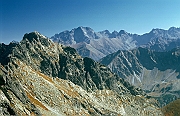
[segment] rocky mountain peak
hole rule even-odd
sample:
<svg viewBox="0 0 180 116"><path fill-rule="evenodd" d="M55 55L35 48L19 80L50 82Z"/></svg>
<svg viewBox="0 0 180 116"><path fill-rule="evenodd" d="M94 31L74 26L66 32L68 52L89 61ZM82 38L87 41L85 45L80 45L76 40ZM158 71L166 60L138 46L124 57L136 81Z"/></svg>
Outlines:
<svg viewBox="0 0 180 116"><path fill-rule="evenodd" d="M71 32L74 32L74 34L77 33L81 33L81 34L89 36L94 33L94 30L89 27L84 27L80 26L80 27L72 29Z"/></svg>
<svg viewBox="0 0 180 116"><path fill-rule="evenodd" d="M93 31L91 32L95 31L91 28L89 27L85 27L81 26L77 28L74 28L74 30L81 30L85 32L86 31Z"/></svg>
<svg viewBox="0 0 180 116"><path fill-rule="evenodd" d="M119 35L125 34L129 34L124 30L120 30L119 33Z"/></svg>
<svg viewBox="0 0 180 116"><path fill-rule="evenodd" d="M80 26L80 27L72 29L71 31L64 31L58 34L56 34L50 38L54 41L65 45L72 45L77 44L83 42L89 43L91 39L97 39L98 37L96 33L95 34L94 30L89 27L84 27Z"/></svg>
<svg viewBox="0 0 180 116"><path fill-rule="evenodd" d="M14 49L19 43L20 42L11 42L9 43L11 44L7 45L3 43L0 43L0 63L3 65L8 64L9 60L10 62L11 56L11 55Z"/></svg>
<svg viewBox="0 0 180 116"><path fill-rule="evenodd" d="M27 33L23 36L23 40L19 43L24 44L26 44L26 46L31 44L28 43L34 44L38 43L44 46L45 46L49 47L47 46L53 41L50 40L46 37L40 33L35 31L36 32Z"/></svg>
<svg viewBox="0 0 180 116"><path fill-rule="evenodd" d="M23 36L23 39L28 39L29 41L33 41L33 39L37 40L42 37L45 37L38 32L36 30L35 32L27 33Z"/></svg>
<svg viewBox="0 0 180 116"><path fill-rule="evenodd" d="M161 29L157 28L156 29L152 29L150 32L150 34L153 34L151 35L155 37L160 36L164 36L166 34L166 30Z"/></svg>
<svg viewBox="0 0 180 116"><path fill-rule="evenodd" d="M41 34L36 32L34 32L25 34L22 41L13 46L0 45L0 49L4 49L0 56L1 60L7 57L1 57L6 55L9 59L6 64L0 64L0 97L0 107L1 111L0 114L15 115L56 115L54 116L60 115L64 116L73 115L85 115L83 114L92 115L134 115L147 114L162 115L162 112L158 109L154 100L146 98L145 93L140 89L136 88L126 81L110 71L110 69L103 65L87 57L83 58L78 54L75 49L70 47L61 45L53 42Z"/></svg>
<svg viewBox="0 0 180 116"><path fill-rule="evenodd" d="M117 34L119 33L115 30L111 33L113 34Z"/></svg>
<svg viewBox="0 0 180 116"><path fill-rule="evenodd" d="M91 30L85 30L87 29L83 27L79 27L76 29L74 29L74 41L78 42L77 43L85 41L86 42L88 42L90 38L89 35L93 33Z"/></svg>
<svg viewBox="0 0 180 116"><path fill-rule="evenodd" d="M169 27L168 33L174 37L175 38L179 38L180 36L179 37L180 32L180 28L172 27L170 29Z"/></svg>
<svg viewBox="0 0 180 116"><path fill-rule="evenodd" d="M169 38L171 39L173 37L179 37L179 34L180 28L172 27L171 26L168 30L160 29L159 28L153 29L152 30L150 33L150 34L154 34L157 38L158 35L158 37Z"/></svg>
<svg viewBox="0 0 180 116"><path fill-rule="evenodd" d="M112 34L108 31L110 30L103 30L105 31L101 31L100 33L106 35L106 36L110 36Z"/></svg>
<svg viewBox="0 0 180 116"><path fill-rule="evenodd" d="M171 27L167 30L170 31L180 30L180 28L176 27Z"/></svg>

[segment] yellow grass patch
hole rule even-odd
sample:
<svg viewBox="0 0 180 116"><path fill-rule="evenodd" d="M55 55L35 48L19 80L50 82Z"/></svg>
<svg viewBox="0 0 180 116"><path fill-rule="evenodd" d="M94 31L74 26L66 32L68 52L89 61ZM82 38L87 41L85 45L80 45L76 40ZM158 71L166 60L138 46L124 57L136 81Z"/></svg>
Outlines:
<svg viewBox="0 0 180 116"><path fill-rule="evenodd" d="M53 79L39 72L37 72L39 75L48 81L52 83L55 83L51 80Z"/></svg>
<svg viewBox="0 0 180 116"><path fill-rule="evenodd" d="M176 100L170 103L164 107L162 108L162 112L163 112L165 116L180 116L180 99Z"/></svg>

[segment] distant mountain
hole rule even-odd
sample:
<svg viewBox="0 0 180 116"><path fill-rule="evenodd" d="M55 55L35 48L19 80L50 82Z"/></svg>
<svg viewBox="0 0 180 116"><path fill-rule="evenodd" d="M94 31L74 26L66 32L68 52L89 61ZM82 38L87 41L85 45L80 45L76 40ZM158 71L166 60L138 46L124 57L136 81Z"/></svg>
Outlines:
<svg viewBox="0 0 180 116"><path fill-rule="evenodd" d="M175 99L180 98L180 49L174 49L170 51L164 52L159 52L140 47L140 48L135 49L131 50L126 50L122 51L120 50L101 59L100 62L105 65L109 67L112 71L122 77L133 85L140 88L144 90L148 93L148 95L152 96L156 98L160 101L162 106L167 104Z"/></svg>
<svg viewBox="0 0 180 116"><path fill-rule="evenodd" d="M133 35L126 32L122 30L118 33L119 32L115 31L111 33L107 30L99 32L94 32L93 29L92 29L88 27L80 27L73 29L70 31L65 31L58 34L56 34L50 38L55 42L56 42L60 43L64 45L70 46L76 49L81 56L85 57L89 57L95 59L93 60L98 60L103 57L111 53L115 52L120 49L130 49L136 47L135 42L132 41L132 37L138 35Z"/></svg>
<svg viewBox="0 0 180 116"><path fill-rule="evenodd" d="M70 47L64 46L54 42L37 32L24 34L23 40L18 43L13 42L8 45L1 43L0 47L0 115L3 116L12 115L23 116L27 115L31 116L70 116L74 115L79 116L83 115L102 116L115 116L122 115L126 116L153 115L163 115L161 111L157 106L157 102L153 98L148 98L142 90L131 85L126 81L110 71L110 69L103 65L87 57L83 58L77 54L75 49Z"/></svg>
<svg viewBox="0 0 180 116"><path fill-rule="evenodd" d="M171 27L170 29L169 27L169 30L158 29L154 29L149 33L145 34L138 38L136 38L137 43L139 43L138 46L139 46L151 49L151 50L160 51L168 51L174 48L176 48L180 46L180 28Z"/></svg>
<svg viewBox="0 0 180 116"><path fill-rule="evenodd" d="M115 52L119 50L127 50L136 48L141 46L142 47L148 48L152 50L159 51L166 51L180 46L180 28L171 27L169 30L158 29L154 29L148 33L141 35L135 34L131 34L123 30L118 31L120 32L115 31L111 33L107 30L106 30L99 32L94 32L92 28L86 27L77 27L79 28L75 28L70 31L65 31L55 35L51 37L52 40L59 43L70 46L76 49L81 56L93 58L94 60L98 60L103 57L107 55Z"/></svg>

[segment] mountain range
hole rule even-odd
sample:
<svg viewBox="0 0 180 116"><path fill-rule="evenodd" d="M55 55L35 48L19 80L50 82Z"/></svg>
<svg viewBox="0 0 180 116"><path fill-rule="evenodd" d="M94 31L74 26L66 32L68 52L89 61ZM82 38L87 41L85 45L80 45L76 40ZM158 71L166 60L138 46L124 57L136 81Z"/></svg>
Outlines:
<svg viewBox="0 0 180 116"><path fill-rule="evenodd" d="M179 64L180 60L180 50L179 46L180 28L171 27L167 30L159 29L154 29L148 33L141 35L129 33L123 30L119 31L110 32L107 30L99 32L94 32L90 27L79 27L71 30L62 32L51 37L50 39L38 32L26 33L21 42L11 42L8 46L0 42L0 115L6 116L7 115L48 115L56 116L81 115L91 115L114 116L121 115L125 116L134 115L178 115L179 111L178 112L180 93L180 68Z"/></svg>
<svg viewBox="0 0 180 116"><path fill-rule="evenodd" d="M38 32L33 32L31 33L26 33L21 42L13 42L8 45L1 43L0 46L0 107L0 115L4 116L11 115L20 115L55 116L84 115L113 116L124 115L122 116L139 115L153 115L160 116L164 114L158 106L158 102L154 98L149 98L143 90L135 87L125 80L112 72L109 68L87 57L81 57L74 48L56 43L53 42L49 39Z"/></svg>
<svg viewBox="0 0 180 116"><path fill-rule="evenodd" d="M116 52L119 50L128 50L133 49L139 47L148 48L152 50L159 51L167 51L180 46L180 28L172 27L167 30L161 29L152 29L149 33L141 34L143 35L133 34L129 33L124 30L120 30L119 32L115 31L112 32L112 33L107 30L96 32L92 29L89 27L77 27L79 28L75 28L70 31L64 31L51 37L51 39L55 42L61 43L61 44L65 45L70 46L76 49L79 54L84 57L89 57L97 61L102 58L109 54Z"/></svg>
<svg viewBox="0 0 180 116"><path fill-rule="evenodd" d="M180 69L179 64L179 60L180 32L180 28L171 27L167 30L161 29L152 29L149 33L141 34L143 35L133 34L129 33L123 30L117 31L112 32L112 33L107 30L99 32L94 32L92 28L86 27L80 27L70 30L72 31L67 31L56 34L51 38L53 41L74 47L81 56L86 57L90 57L95 60L99 61L109 67L111 71L123 78L130 83L135 86L144 90L150 96L157 99L162 107L163 106L176 99L180 98L179 75ZM68 33L71 36L67 36Z"/></svg>

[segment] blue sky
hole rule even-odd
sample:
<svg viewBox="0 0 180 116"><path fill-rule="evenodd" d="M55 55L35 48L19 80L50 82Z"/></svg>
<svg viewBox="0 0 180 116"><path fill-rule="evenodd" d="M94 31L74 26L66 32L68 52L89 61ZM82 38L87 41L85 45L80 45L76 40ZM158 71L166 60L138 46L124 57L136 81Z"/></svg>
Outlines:
<svg viewBox="0 0 180 116"><path fill-rule="evenodd" d="M168 28L173 26L180 27L180 12L179 8L180 4L180 0L0 0L0 42L4 42L7 44L13 40L20 41L25 33L28 33L33 31L37 31L46 36L50 37L57 33L61 32L65 30L70 30L79 26L86 26L90 27L96 31L100 31L108 29L111 32L115 30L118 31L123 29L130 33L134 33L141 34L151 31L151 29L156 28L168 29Z"/></svg>

